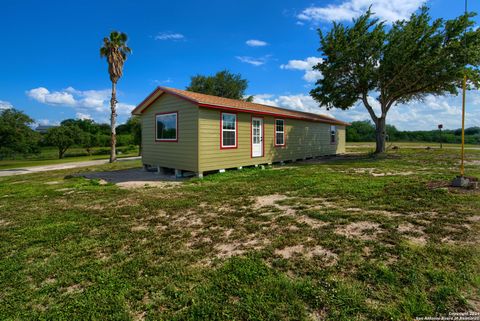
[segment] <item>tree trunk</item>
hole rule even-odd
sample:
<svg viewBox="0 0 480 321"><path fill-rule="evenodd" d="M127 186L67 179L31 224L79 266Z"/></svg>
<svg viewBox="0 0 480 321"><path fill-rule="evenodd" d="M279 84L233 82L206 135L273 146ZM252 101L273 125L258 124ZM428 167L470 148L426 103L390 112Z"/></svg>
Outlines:
<svg viewBox="0 0 480 321"><path fill-rule="evenodd" d="M376 133L375 131L376 141L376 147L375 154L380 154L385 152L386 148L386 142L385 144L386 136L386 120L385 116L377 118L377 119L375 123L376 127Z"/></svg>
<svg viewBox="0 0 480 321"><path fill-rule="evenodd" d="M116 161L116 101L116 83L112 81L112 94L110 102L111 106L111 148L110 159L110 163L112 163Z"/></svg>
<svg viewBox="0 0 480 321"><path fill-rule="evenodd" d="M61 148L59 148L59 159L63 159L65 152L66 151Z"/></svg>

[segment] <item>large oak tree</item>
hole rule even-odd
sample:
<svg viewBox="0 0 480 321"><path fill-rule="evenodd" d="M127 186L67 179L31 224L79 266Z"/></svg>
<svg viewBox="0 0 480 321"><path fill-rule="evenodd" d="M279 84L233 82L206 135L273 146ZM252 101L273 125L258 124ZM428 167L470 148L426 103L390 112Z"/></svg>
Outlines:
<svg viewBox="0 0 480 321"><path fill-rule="evenodd" d="M478 87L480 75L478 68L480 60L480 29L474 29L473 12L451 20L436 19L432 20L425 6L407 20L398 21L389 26L373 17L370 10L353 21L352 25L333 23L332 29L326 33L318 30L320 38L320 51L324 60L313 68L322 72L323 77L317 81L316 86L310 93L313 98L328 109L332 108L349 109L360 101L368 111L376 127L376 153L385 152L386 120L389 110L398 104L422 99L427 95L457 94L465 72L467 76L469 88ZM380 108L375 113L372 98L376 99Z"/></svg>

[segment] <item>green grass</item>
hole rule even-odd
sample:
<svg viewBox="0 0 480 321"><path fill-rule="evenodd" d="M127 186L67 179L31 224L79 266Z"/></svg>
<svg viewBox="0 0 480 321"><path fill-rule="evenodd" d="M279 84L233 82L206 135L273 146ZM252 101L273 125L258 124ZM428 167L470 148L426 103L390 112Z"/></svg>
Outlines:
<svg viewBox="0 0 480 321"><path fill-rule="evenodd" d="M45 148L42 148L39 154L21 158L0 160L0 170L34 166L50 165L74 162L96 160L110 158L108 153L109 148L97 147L92 149L92 155L87 155L85 149L76 147L68 150L63 159L58 159L58 150L54 148L49 147ZM138 156L138 149L134 148L133 150L118 155L119 158L124 157ZM103 154L94 154L101 152Z"/></svg>
<svg viewBox="0 0 480 321"><path fill-rule="evenodd" d="M480 191L459 191L440 186L456 175L458 167L458 152L454 150L431 150L402 148L381 158L373 158L365 154L346 160L331 160L320 163L302 163L269 169L247 169L206 176L203 180L195 179L174 187L150 187L128 190L80 178L63 179L67 175L88 170L112 170L139 166L140 162L124 162L93 167L0 178L0 319L213 320L410 320L417 316L433 316L479 308L480 270L479 236ZM480 151L467 151L467 175L480 177ZM263 204L256 203L261 195Z"/></svg>

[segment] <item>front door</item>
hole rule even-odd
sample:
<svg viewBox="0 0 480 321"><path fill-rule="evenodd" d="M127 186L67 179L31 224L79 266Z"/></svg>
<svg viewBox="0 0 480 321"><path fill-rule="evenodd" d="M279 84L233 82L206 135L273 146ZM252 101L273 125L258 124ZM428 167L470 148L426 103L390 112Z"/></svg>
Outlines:
<svg viewBox="0 0 480 321"><path fill-rule="evenodd" d="M259 157L263 156L263 118L252 117L252 122L252 157Z"/></svg>

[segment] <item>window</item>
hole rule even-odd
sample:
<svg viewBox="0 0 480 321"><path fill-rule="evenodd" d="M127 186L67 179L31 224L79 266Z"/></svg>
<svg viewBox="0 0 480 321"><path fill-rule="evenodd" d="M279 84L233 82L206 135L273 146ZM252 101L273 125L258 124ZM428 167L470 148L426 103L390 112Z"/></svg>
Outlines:
<svg viewBox="0 0 480 321"><path fill-rule="evenodd" d="M330 143L332 144L336 143L336 136L337 132L336 127L337 126L333 125L331 126L330 127Z"/></svg>
<svg viewBox="0 0 480 321"><path fill-rule="evenodd" d="M229 113L221 113L221 148L237 148L237 115Z"/></svg>
<svg viewBox="0 0 480 321"><path fill-rule="evenodd" d="M285 144L285 137L284 124L284 120L282 119L276 119L275 122L275 146L284 146Z"/></svg>
<svg viewBox="0 0 480 321"><path fill-rule="evenodd" d="M156 141L169 141L176 142L177 140L178 115L176 111L175 113L156 114Z"/></svg>

